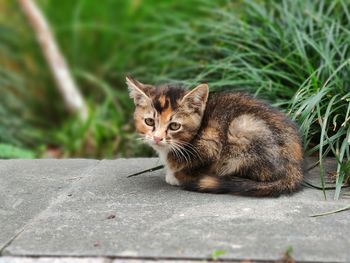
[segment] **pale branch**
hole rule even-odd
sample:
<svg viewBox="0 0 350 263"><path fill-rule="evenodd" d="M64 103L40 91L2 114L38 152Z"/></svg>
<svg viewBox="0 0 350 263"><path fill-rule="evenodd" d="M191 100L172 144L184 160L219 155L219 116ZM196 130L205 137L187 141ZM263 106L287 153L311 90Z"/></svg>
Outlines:
<svg viewBox="0 0 350 263"><path fill-rule="evenodd" d="M44 55L53 75L59 91L63 97L68 109L79 114L79 115L82 120L87 120L88 112L85 102L72 77L67 64L56 43L54 36L51 31L48 23L41 11L33 0L18 0L19 4L26 16L35 32L38 41Z"/></svg>

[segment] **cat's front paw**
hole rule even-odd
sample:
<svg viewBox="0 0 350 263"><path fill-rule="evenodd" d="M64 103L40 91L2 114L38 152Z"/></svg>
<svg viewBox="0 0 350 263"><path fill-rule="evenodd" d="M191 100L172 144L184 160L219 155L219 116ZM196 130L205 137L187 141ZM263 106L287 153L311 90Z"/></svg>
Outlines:
<svg viewBox="0 0 350 263"><path fill-rule="evenodd" d="M173 173L169 171L167 171L165 178L165 180L168 184L176 186L179 186L180 184L179 180L175 177Z"/></svg>

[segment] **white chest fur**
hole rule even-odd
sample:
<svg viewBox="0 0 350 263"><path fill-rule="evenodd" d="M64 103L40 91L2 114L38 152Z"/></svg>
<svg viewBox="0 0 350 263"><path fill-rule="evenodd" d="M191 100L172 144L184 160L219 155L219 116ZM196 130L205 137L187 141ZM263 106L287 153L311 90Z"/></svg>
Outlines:
<svg viewBox="0 0 350 263"><path fill-rule="evenodd" d="M174 173L169 167L167 164L167 160L168 150L164 149L155 149L157 152L159 156L161 163L164 164L166 170L166 174L165 179L168 184L173 185L180 185L179 181L178 180L174 175Z"/></svg>

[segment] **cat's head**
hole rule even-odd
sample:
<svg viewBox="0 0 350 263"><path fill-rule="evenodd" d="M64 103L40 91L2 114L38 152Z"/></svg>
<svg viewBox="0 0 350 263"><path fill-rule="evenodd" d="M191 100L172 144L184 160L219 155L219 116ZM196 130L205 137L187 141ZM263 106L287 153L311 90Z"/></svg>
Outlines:
<svg viewBox="0 0 350 263"><path fill-rule="evenodd" d="M163 86L155 86L143 84L136 80L128 76L126 80L129 90L130 97L134 100L135 106L134 119L137 132L141 135L144 140L154 148L158 150L166 149L170 150L175 147L180 147L191 141L199 129L205 108L208 97L208 84L202 84L189 91L179 87L165 85Z"/></svg>

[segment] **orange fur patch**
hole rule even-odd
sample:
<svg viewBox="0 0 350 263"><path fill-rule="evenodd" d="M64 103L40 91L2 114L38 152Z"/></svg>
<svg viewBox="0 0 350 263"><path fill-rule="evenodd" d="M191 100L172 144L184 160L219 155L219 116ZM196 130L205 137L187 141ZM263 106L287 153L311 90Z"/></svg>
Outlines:
<svg viewBox="0 0 350 263"><path fill-rule="evenodd" d="M164 108L166 100L165 96L163 95L159 97L159 101L162 108Z"/></svg>
<svg viewBox="0 0 350 263"><path fill-rule="evenodd" d="M233 159L228 159L228 160L223 162L222 164L218 166L218 169L217 174L220 176L230 175L238 171L245 163L245 161L249 161L244 159L246 158L231 158Z"/></svg>
<svg viewBox="0 0 350 263"><path fill-rule="evenodd" d="M185 182L189 181L190 177L187 176L189 175L185 175L187 174L180 171L178 173L177 171L174 175L177 180L178 178L178 182L179 180L181 184L181 182ZM174 168L175 166L177 170L178 168L178 163L174 161L172 161L172 165ZM171 162L169 159L167 160Z"/></svg>
<svg viewBox="0 0 350 263"><path fill-rule="evenodd" d="M217 178L208 176L204 177L205 178L200 179L199 184L199 188L204 190L207 189L214 189L218 187L219 186L219 182Z"/></svg>
<svg viewBox="0 0 350 263"><path fill-rule="evenodd" d="M209 125L202 133L202 138L206 139L217 140L219 139L219 129L214 126L213 127L210 123Z"/></svg>
<svg viewBox="0 0 350 263"><path fill-rule="evenodd" d="M296 161L299 161L303 160L303 151L302 147L299 143L297 138L290 137L292 138L288 138L285 145L284 146L280 148L280 153L284 156L285 156L289 159Z"/></svg>
<svg viewBox="0 0 350 263"><path fill-rule="evenodd" d="M302 149L300 144L296 142L292 142L289 146L289 150L292 154L294 158L298 161L302 160L303 158L303 154Z"/></svg>
<svg viewBox="0 0 350 263"><path fill-rule="evenodd" d="M165 96L161 96L159 99L159 101L163 110L160 115L160 122L163 124L169 121L170 117L170 116L173 112L172 107L171 109L169 98L168 100ZM166 104L168 104L167 108L164 108Z"/></svg>
<svg viewBox="0 0 350 263"><path fill-rule="evenodd" d="M197 145L198 146L200 150L205 151L205 155L213 157L219 155L222 148L221 142L220 138L219 125L216 121L210 121L208 127L203 130L201 134L201 139L203 139L199 141Z"/></svg>
<svg viewBox="0 0 350 263"><path fill-rule="evenodd" d="M163 124L167 122L168 120L169 122L170 116L172 113L173 112L171 108L169 106L166 110L162 111L162 113L160 115L160 122Z"/></svg>
<svg viewBox="0 0 350 263"><path fill-rule="evenodd" d="M149 132L149 127L148 127L144 124L143 117L146 111L147 111L146 109L142 107L139 107L135 110L134 115L134 119L135 127L138 133L145 135L146 134Z"/></svg>

